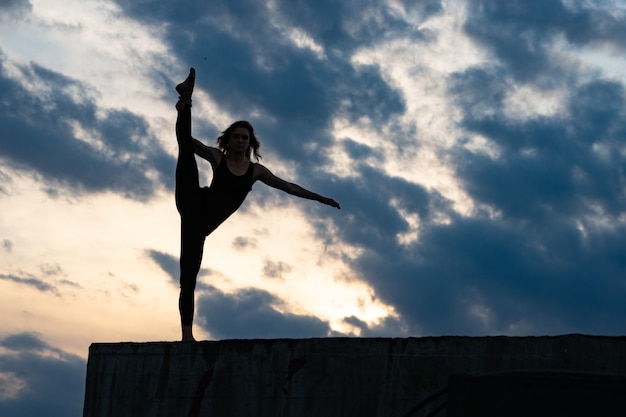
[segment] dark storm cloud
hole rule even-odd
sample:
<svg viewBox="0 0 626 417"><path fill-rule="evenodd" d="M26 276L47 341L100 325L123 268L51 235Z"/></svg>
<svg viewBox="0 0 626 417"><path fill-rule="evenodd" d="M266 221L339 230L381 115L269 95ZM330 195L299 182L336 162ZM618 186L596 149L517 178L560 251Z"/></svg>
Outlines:
<svg viewBox="0 0 626 417"><path fill-rule="evenodd" d="M0 101L0 158L6 165L33 173L46 183L55 186L70 186L76 192L99 192L107 190L118 192L130 198L145 199L151 196L157 187L170 184L174 163L148 132L146 121L125 110L107 110L102 118L97 116L98 110L90 97L87 87L58 73L50 71L35 64L21 68L22 74L30 81L43 86L37 91L32 93L4 72L0 73L0 87L7 99ZM80 126L90 138L101 141L103 149L99 149L78 139L74 134L72 124Z"/></svg>
<svg viewBox="0 0 626 417"><path fill-rule="evenodd" d="M42 292L51 292L57 294L58 292L55 286L34 277L32 275L26 274L26 276L18 276L14 275L0 274L0 280L10 281L32 287Z"/></svg>
<svg viewBox="0 0 626 417"><path fill-rule="evenodd" d="M266 291L254 288L242 289L233 294L227 294L213 288L199 296L197 303L197 316L200 322L215 339L248 338L303 338L328 336L330 332L329 324L315 317L281 312L275 309L282 304L281 300Z"/></svg>
<svg viewBox="0 0 626 417"><path fill-rule="evenodd" d="M619 249L624 243L624 229L588 242L598 247L592 250L582 244L579 234L563 223L538 231L519 223L486 219L456 218L451 224L431 227L421 231L419 246L409 256L401 251L372 254L360 260L358 269L373 285L379 298L394 305L399 314L407 321L413 334L429 335L452 334L476 335L493 334L547 334L577 332L597 334L623 334L626 315L623 306L625 284L623 277L625 262L619 258Z"/></svg>
<svg viewBox="0 0 626 417"><path fill-rule="evenodd" d="M421 222L419 243L409 250L403 250L387 240L388 250L364 244L374 250L359 260L358 269L375 288L377 296L394 306L415 332L423 334L563 333L572 332L624 334L626 317L623 301L626 297L626 258L620 255L626 241L626 227L619 219L626 203L624 172L626 161L623 151L626 139L625 87L619 82L600 79L581 81L582 75L576 66L553 68L548 46L556 33L569 33L577 44L617 41L609 15L597 10L569 10L554 2L478 2L465 28L471 35L494 48L498 59L482 67L471 68L450 78L450 95L462 111L461 126L468 136L478 133L496 146L498 157L470 151L462 146L452 150L451 156L459 177L475 202L489 206L497 216L479 208L472 217L463 217L442 209L449 217L449 224ZM518 86L520 81L537 83L537 87L570 88L564 113L514 120L504 113L506 96ZM596 32L591 29L574 39L572 29L575 19L608 20ZM371 216L372 220L384 218L389 221L389 213ZM378 229L398 230L390 223ZM560 20L549 18L560 12Z"/></svg>
<svg viewBox="0 0 626 417"><path fill-rule="evenodd" d="M556 67L548 48L557 31L572 35L573 19L606 20L597 33L590 27L585 41L581 35L574 40L578 46L596 42L619 42L618 30L607 13L596 10L562 10L565 16L561 21L543 20L535 8L544 2L482 2L465 26L470 35L494 48L498 60L451 76L449 94L463 112L461 126L468 135L479 134L498 146L498 158L471 152L461 145L448 155L466 189L477 204L485 204L499 214L495 216L479 207L471 218L458 216L441 196L400 180L391 178L373 168L360 168L358 179L328 181L323 185L342 197L351 215L339 223L342 239L366 250L353 266L374 287L377 296L397 309L413 334L533 334L574 332L624 334L626 317L623 301L626 297L626 259L620 255L625 244L626 228L618 219L626 203L624 142L626 138L624 87L621 83L602 79L589 80L576 65ZM565 112L554 116L538 116L527 120L512 119L503 112L506 96L522 82L536 82L538 88L570 88ZM394 236L407 230L407 223L389 202L393 199L407 205L406 211L420 215L419 242L407 247L399 245ZM352 154L367 159L370 149L347 142ZM546 12L550 17L558 5L550 3ZM510 14L516 10L530 10L530 15ZM529 32L528 36L518 36L524 26ZM440 224L438 216L448 217L448 221ZM362 323L350 322L360 328Z"/></svg>
<svg viewBox="0 0 626 417"><path fill-rule="evenodd" d="M282 0L277 3L277 9L288 23L303 29L326 47L348 54L362 46L364 42L369 42L374 39L392 38L399 33L405 34L410 33L417 38L424 36L418 31L413 31L408 22L398 17L394 11L377 1L351 1L323 0L314 2L303 0L292 1ZM442 11L441 0L431 0L418 2L402 2L407 13L418 15L424 20Z"/></svg>
<svg viewBox="0 0 626 417"><path fill-rule="evenodd" d="M51 346L34 333L25 332L8 336L0 342L5 351L0 351L0 402L0 415L19 417L37 416L64 417L77 417L82 415L82 405L84 397L84 387L86 363L83 359Z"/></svg>
<svg viewBox="0 0 626 417"><path fill-rule="evenodd" d="M447 271L437 267L434 272L466 287L493 309L495 318L493 324L504 330L507 324L528 319L538 331L551 331L620 334L625 330L626 310L622 307L626 294L626 259L619 255L626 241L626 227L616 220L626 205L624 173L626 158L622 152L626 139L625 97L623 85L603 79L582 84L571 92L566 113L550 117L544 116L521 121L509 119L502 111L504 93L509 87L499 71L473 69L455 77L452 90L465 112L463 125L467 131L480 134L497 144L500 155L496 158L459 149L456 155L457 170L468 191L477 202L488 204L501 214L498 220L478 220L480 227L469 233L464 229L472 223L466 219L457 219L450 230L444 234L444 227L433 228L423 242L424 252L433 262L445 258L463 260L458 271ZM599 217L610 223L604 226L592 220ZM432 239L446 236L450 237L439 243Z"/></svg>
<svg viewBox="0 0 626 417"><path fill-rule="evenodd" d="M170 30L172 42L181 48L176 51L184 55L193 50L199 51L199 41L204 39L200 31L222 33L225 37L241 39L258 48L264 42L285 47L284 35L270 23L276 21L303 30L326 48L348 55L363 44L382 37L390 37L399 34L412 36L418 38L423 35L409 26L406 21L398 17L395 11L375 0L357 1L323 0L314 2L299 0L281 0L273 2L270 9L266 3L252 0L218 0L207 3L199 3L192 0L184 0L174 4L165 0L153 0L138 2L118 2L124 13L140 21L156 24L166 21L171 24ZM441 0L427 0L417 3L405 0L400 2L406 12L423 21L443 11ZM270 57L267 62L282 63L275 57L286 56L275 52L270 44L258 49ZM223 38L206 45L205 51L209 51L208 46L217 45ZM234 49L231 56L236 56L241 49ZM227 65L227 61L215 61L222 65ZM208 59L210 55L200 56ZM221 47L219 51L227 51Z"/></svg>
<svg viewBox="0 0 626 417"><path fill-rule="evenodd" d="M596 44L604 44L623 50L625 46L623 40L626 35L626 16L614 13L609 2L569 2L567 7L562 0L513 0L509 1L489 0L473 0L467 9L469 13L465 26L467 33L476 41L492 50L500 61L507 66L508 72L514 77L524 80L541 78L546 83L558 82L559 78L568 75L563 73L562 58L552 52L553 43L561 36L574 46L592 46Z"/></svg>
<svg viewBox="0 0 626 417"><path fill-rule="evenodd" d="M485 72L477 76L474 72L457 77L455 91L464 96L460 102L467 110L463 124L467 131L478 133L492 140L503 154L500 158L494 159L482 154L463 153L459 155L459 171L468 188L479 200L496 206L508 215L537 218L541 214L552 216L555 211L561 216L574 216L588 212L599 205L607 214L616 215L623 210L625 199L623 174L626 160L620 152L626 137L626 112L624 90L622 84L601 80L589 82L572 91L567 112L569 116L543 117L525 121L511 121L497 110L503 107L502 94L492 92L496 89L502 92L506 86ZM471 109L484 106L491 114L484 117ZM495 87L485 82L484 78L490 78ZM482 92L477 91L477 85L483 86ZM487 102L485 95L491 97Z"/></svg>
<svg viewBox="0 0 626 417"><path fill-rule="evenodd" d="M340 201L345 212L329 212L326 206L314 206L313 210L317 213L321 222L332 219L341 224L340 229L344 240L377 253L399 250L396 234L410 232L410 226L405 218L399 213L398 208L417 214L424 222L433 222L433 217L451 210L449 201L444 198L436 191L428 191L424 187L397 177L391 177L380 170L362 163L355 169L355 178L333 179L323 183L322 188L332 195L341 196ZM321 223L316 230L323 236L326 230Z"/></svg>

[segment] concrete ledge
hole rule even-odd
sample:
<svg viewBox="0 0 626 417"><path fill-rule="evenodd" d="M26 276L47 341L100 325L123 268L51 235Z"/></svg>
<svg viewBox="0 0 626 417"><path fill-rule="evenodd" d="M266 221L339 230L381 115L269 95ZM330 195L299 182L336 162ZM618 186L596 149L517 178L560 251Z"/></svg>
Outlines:
<svg viewBox="0 0 626 417"><path fill-rule="evenodd" d="M448 385L448 378L455 374L479 375L505 371L569 371L626 377L626 337L610 337L575 335L550 337L436 337L414 338L344 338L210 341L193 343L169 342L92 344L89 349L84 410L84 417L263 416L324 416L403 416L422 400ZM436 404L426 406L425 410L432 409Z"/></svg>
<svg viewBox="0 0 626 417"><path fill-rule="evenodd" d="M487 417L551 417L555 416L582 417L596 416L611 417L622 417L626 415L626 377L569 372L513 372L474 376L459 374L452 375L448 381L446 417L476 416Z"/></svg>

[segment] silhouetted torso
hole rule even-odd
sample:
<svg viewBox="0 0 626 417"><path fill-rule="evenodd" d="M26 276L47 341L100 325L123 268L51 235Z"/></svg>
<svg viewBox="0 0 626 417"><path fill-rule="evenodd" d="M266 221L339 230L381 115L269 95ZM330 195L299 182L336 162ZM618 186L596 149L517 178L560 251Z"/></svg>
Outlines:
<svg viewBox="0 0 626 417"><path fill-rule="evenodd" d="M205 235L207 235L213 231L233 213L240 207L252 187L253 181L254 164L250 162L247 172L240 176L233 174L228 167L225 155L221 160L214 172L213 178L210 186L201 188L201 200L199 213Z"/></svg>

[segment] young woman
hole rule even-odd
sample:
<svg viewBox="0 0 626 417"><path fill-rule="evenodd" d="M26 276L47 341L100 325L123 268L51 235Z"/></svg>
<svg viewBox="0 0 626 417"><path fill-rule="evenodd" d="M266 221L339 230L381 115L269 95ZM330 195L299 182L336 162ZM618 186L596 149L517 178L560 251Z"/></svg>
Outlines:
<svg viewBox="0 0 626 417"><path fill-rule="evenodd" d="M191 99L195 81L195 70L191 68L189 77L175 88L180 95L176 107L178 114L176 125L176 132L179 150L176 172L176 205L181 217L180 290L179 307L181 319L183 341L194 341L192 327L194 308L194 292L201 263L205 238L240 207L254 183L259 180L269 186L283 191L295 196L320 202L339 209L339 205L336 201L305 189L296 184L288 182L274 175L262 164L250 162L252 154L258 161L260 144L255 135L252 125L244 120L236 122L226 129L218 139L218 148L207 146L191 137ZM205 159L212 165L213 177L210 187L200 187L198 171L195 154Z"/></svg>

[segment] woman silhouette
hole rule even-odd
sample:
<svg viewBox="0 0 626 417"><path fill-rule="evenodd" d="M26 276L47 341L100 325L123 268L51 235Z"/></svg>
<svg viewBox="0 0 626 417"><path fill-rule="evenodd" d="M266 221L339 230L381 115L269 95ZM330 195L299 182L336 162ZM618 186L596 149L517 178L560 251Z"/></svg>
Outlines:
<svg viewBox="0 0 626 417"><path fill-rule="evenodd" d="M194 310L194 294L197 276L201 263L205 238L240 207L254 183L259 180L269 186L283 191L295 196L320 202L339 209L339 204L335 201L305 189L296 184L288 182L274 175L262 164L250 162L251 155L258 161L260 144L255 135L252 125L244 120L236 122L226 129L218 139L218 148L206 146L191 136L191 101L195 80L195 70L191 67L188 79L175 87L180 96L176 106L178 113L176 125L176 133L179 149L176 171L176 205L181 217L180 288L179 306L183 341L194 341L192 329ZM213 178L210 187L200 187L198 170L195 158L196 154L210 163L213 171Z"/></svg>

